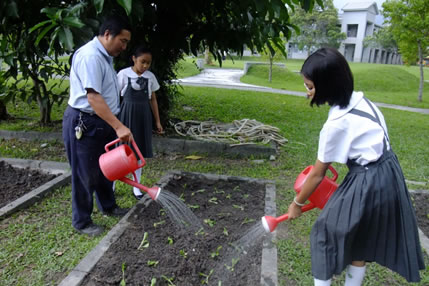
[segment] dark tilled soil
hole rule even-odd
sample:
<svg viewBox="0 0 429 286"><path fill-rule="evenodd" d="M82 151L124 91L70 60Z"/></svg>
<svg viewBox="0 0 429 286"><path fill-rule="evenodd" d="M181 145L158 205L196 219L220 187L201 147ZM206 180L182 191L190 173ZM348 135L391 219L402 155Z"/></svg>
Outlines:
<svg viewBox="0 0 429 286"><path fill-rule="evenodd" d="M429 193L413 193L411 196L415 208L418 226L427 237L429 237L429 208L428 210L429 202Z"/></svg>
<svg viewBox="0 0 429 286"><path fill-rule="evenodd" d="M31 170L28 168L15 168L3 161L0 161L0 208L15 200L27 193L51 180L57 176L53 174L47 174L37 170Z"/></svg>
<svg viewBox="0 0 429 286"><path fill-rule="evenodd" d="M265 190L265 185L253 182L249 182L238 179L214 181L203 179L191 173L171 180L165 188L184 200L191 208L203 225L204 229L200 231L191 231L187 228L180 229L171 222L158 203L152 201L147 208L142 204L138 204L135 212L129 218L130 225L118 241L113 244L91 272L82 285L120 285L123 277L127 285L204 285L206 281L210 285L260 285L261 269L262 243L257 242L248 250L247 254L231 258L232 248L228 245L239 240L248 229L258 224L263 215ZM146 232L149 245L137 250ZM231 269L235 258L241 259L233 266L233 271L228 269L225 264ZM207 220L213 222L214 226L209 226Z"/></svg>

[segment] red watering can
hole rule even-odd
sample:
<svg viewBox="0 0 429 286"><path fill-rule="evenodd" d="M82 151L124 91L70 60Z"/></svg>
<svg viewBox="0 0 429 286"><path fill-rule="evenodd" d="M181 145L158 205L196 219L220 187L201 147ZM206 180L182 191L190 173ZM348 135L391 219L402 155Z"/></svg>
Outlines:
<svg viewBox="0 0 429 286"><path fill-rule="evenodd" d="M110 147L120 142L120 138L113 141L105 145L106 152L100 156L99 161L100 168L105 177L111 181L119 180L123 182L138 188L146 192L154 201L158 198L161 188L159 187L155 187L149 188L141 184L137 183L137 178L135 172L139 168L143 167L146 163L138 147L133 139L132 144L140 159L140 164L138 161L133 151L127 144L123 144L109 151ZM135 180L134 181L125 177L131 172Z"/></svg>
<svg viewBox="0 0 429 286"><path fill-rule="evenodd" d="M328 169L332 172L333 176L332 178L325 176L321 182L316 189L308 199L310 203L302 207L300 211L304 212L308 211L316 207L322 209L338 186L336 182L338 175L337 171L330 165ZM262 222L264 229L268 232L272 232L276 228L278 223L288 219L288 213L283 215L276 218L271 216L266 216L262 217ZM294 188L297 193L300 193L302 187L310 172L314 166L308 166L299 174L295 182Z"/></svg>

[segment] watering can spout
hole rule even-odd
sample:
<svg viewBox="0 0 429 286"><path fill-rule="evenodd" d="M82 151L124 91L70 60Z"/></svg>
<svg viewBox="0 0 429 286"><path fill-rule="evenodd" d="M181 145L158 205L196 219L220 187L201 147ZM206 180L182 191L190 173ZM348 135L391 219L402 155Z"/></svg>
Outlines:
<svg viewBox="0 0 429 286"><path fill-rule="evenodd" d="M264 229L267 233L272 232L273 232L275 228L276 228L278 223L274 217L270 216L265 216L261 218L262 224L264 228Z"/></svg>

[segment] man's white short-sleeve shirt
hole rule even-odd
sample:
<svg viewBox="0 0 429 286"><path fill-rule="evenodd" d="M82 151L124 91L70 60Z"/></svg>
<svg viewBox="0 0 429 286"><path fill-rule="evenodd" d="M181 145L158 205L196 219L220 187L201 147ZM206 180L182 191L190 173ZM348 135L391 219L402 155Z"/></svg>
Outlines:
<svg viewBox="0 0 429 286"><path fill-rule="evenodd" d="M345 164L349 158L356 161L359 165L365 165L371 162L377 161L383 153L385 130L387 135L387 129L383 116L376 106L373 105L380 119L383 128L377 123L367 118L348 113L352 108L374 115L373 111L368 104L363 98L363 92L353 92L349 105L345 109L340 109L339 106L331 106L328 117L320 133L318 152L318 160L325 163L336 162ZM387 145L387 150L391 147Z"/></svg>
<svg viewBox="0 0 429 286"><path fill-rule="evenodd" d="M117 78L117 74L113 67L113 58L107 52L96 36L94 39L83 46L76 51L73 57L70 75L70 97L68 103L71 107L90 113L95 113L90 105L87 98L87 89L93 89L103 97L113 114L119 114L119 90Z"/></svg>

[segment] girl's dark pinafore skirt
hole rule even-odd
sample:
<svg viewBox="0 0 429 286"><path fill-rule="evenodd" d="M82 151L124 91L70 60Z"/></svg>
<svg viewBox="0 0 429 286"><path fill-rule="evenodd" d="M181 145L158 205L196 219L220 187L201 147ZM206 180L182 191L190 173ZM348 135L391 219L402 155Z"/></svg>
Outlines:
<svg viewBox="0 0 429 286"><path fill-rule="evenodd" d="M133 135L134 139L144 158L153 158L152 145L152 115L149 100L148 79L141 77L138 80L142 88L141 90L136 90L132 88L130 78L128 78L128 85L123 97L119 118L122 123L130 129Z"/></svg>
<svg viewBox="0 0 429 286"><path fill-rule="evenodd" d="M335 274L339 274L353 261L359 261L376 262L398 273L411 283L420 281L419 269L424 269L424 265L415 214L400 165L395 154L391 150L387 150L385 141L385 151L378 161L362 166L352 161L348 162L349 171L344 180L329 200L316 221L311 232L311 248L312 270L314 277L321 280L328 280ZM379 119L361 111L352 110L350 113L366 117L379 122Z"/></svg>

